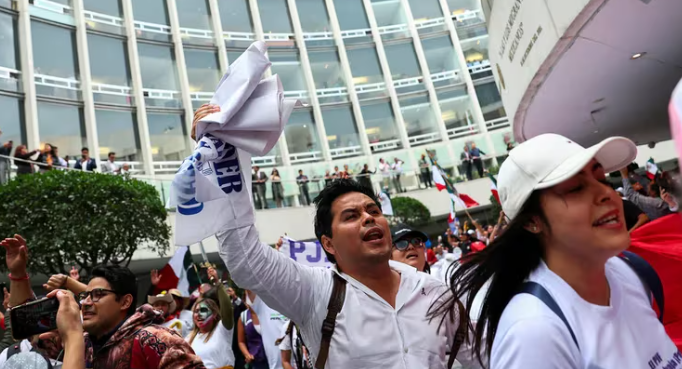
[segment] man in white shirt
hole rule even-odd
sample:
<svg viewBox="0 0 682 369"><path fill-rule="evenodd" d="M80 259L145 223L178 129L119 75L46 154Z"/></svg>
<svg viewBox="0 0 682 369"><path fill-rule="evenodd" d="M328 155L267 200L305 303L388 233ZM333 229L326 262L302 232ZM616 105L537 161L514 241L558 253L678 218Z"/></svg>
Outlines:
<svg viewBox="0 0 682 369"><path fill-rule="evenodd" d="M382 188L387 188L389 187L391 172L391 166L382 158L379 159L380 162L379 169L382 175L383 179L383 184Z"/></svg>
<svg viewBox="0 0 682 369"><path fill-rule="evenodd" d="M345 282L345 297L335 321L335 328L331 336L325 368L376 368L396 369L445 368L448 361L448 351L459 323L459 315L456 311L448 312L446 317L436 317L431 321L426 315L433 302L443 297L443 292L450 293L444 283L405 264L391 261L392 242L387 219L383 216L376 194L352 180L338 179L325 188L315 200L316 208L315 231L327 257L335 266L329 269L303 266L260 241L258 231L253 224L221 232L217 235L220 245L220 253L236 284L253 291L269 306L297 323L314 363L322 346L322 329L336 274ZM471 353L460 350L459 361L472 364Z"/></svg>
<svg viewBox="0 0 682 369"><path fill-rule="evenodd" d="M394 175L394 184L396 188L397 193L405 192L405 191L402 187L401 180L401 176L403 172L402 166L404 162L396 157L395 159L394 157L394 162L391 167L392 170Z"/></svg>
<svg viewBox="0 0 682 369"><path fill-rule="evenodd" d="M106 162L102 163L102 173L113 174L117 174L120 172L120 168L115 162L115 158L116 154L113 152L109 152L108 155L108 159Z"/></svg>

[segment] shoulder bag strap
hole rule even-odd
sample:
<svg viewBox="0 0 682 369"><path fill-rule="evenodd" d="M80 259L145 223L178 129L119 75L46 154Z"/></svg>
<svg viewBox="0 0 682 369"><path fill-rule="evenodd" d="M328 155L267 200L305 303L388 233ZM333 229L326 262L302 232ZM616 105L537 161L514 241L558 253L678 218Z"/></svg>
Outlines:
<svg viewBox="0 0 682 369"><path fill-rule="evenodd" d="M629 265L636 273L653 296L660 313L658 317L661 322L663 321L664 307L664 293L662 283L657 273L651 265L644 259L640 256L630 251L623 251L619 257Z"/></svg>
<svg viewBox="0 0 682 369"><path fill-rule="evenodd" d="M447 368L452 368L456 357L459 350L467 335L468 327L469 317L461 301L458 300L457 303L459 318L459 324L455 336L453 343L450 349L450 354Z"/></svg>
<svg viewBox="0 0 682 369"><path fill-rule="evenodd" d="M346 285L347 282L337 274L333 272L333 287L327 310L327 315L324 320L321 331L322 331L322 335L319 352L316 359L315 366L316 369L323 369L327 359L332 336L334 332L337 315L341 310L345 301Z"/></svg>
<svg viewBox="0 0 682 369"><path fill-rule="evenodd" d="M561 319L567 328L574 342L579 349L579 345L576 337L568 321L560 308L554 299L545 288L536 282L528 281L523 284L520 293L527 293L536 297L542 301L548 307Z"/></svg>

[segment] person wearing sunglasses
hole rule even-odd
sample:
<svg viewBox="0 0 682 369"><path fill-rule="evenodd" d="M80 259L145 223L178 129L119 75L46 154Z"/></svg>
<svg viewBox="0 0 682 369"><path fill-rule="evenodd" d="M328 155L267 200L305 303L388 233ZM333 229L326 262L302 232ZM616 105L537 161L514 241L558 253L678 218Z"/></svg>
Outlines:
<svg viewBox="0 0 682 369"><path fill-rule="evenodd" d="M403 224L395 226L392 230L393 247L391 256L392 260L400 262L412 266L421 272L429 272L424 249L424 244L428 238L423 232L411 229L411 228Z"/></svg>

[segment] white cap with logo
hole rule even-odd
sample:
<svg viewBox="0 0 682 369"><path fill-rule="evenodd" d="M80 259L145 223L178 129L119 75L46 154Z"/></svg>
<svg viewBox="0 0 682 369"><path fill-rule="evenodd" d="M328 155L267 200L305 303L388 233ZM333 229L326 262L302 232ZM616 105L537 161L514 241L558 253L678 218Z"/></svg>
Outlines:
<svg viewBox="0 0 682 369"><path fill-rule="evenodd" d="M637 153L636 145L629 139L622 137L611 137L589 148L585 148L563 136L555 134L544 134L529 139L510 151L509 157L504 161L500 169L497 180L497 185L501 203L504 212L511 219L516 217L533 191L552 187L569 179L579 172L594 158L602 165L606 173L621 169L633 161Z"/></svg>

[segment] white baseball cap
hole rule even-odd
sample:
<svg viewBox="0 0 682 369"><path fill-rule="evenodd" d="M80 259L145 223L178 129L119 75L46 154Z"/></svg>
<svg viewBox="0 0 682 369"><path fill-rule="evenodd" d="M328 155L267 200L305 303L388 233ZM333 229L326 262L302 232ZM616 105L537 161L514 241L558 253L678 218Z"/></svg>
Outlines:
<svg viewBox="0 0 682 369"><path fill-rule="evenodd" d="M552 187L569 179L579 172L594 158L601 164L607 173L623 168L635 159L637 152L636 145L629 139L622 137L611 137L589 148L585 148L565 137L555 134L542 134L522 143L509 152L509 156L503 163L498 174L497 185L502 207L509 219L516 217L533 191Z"/></svg>

